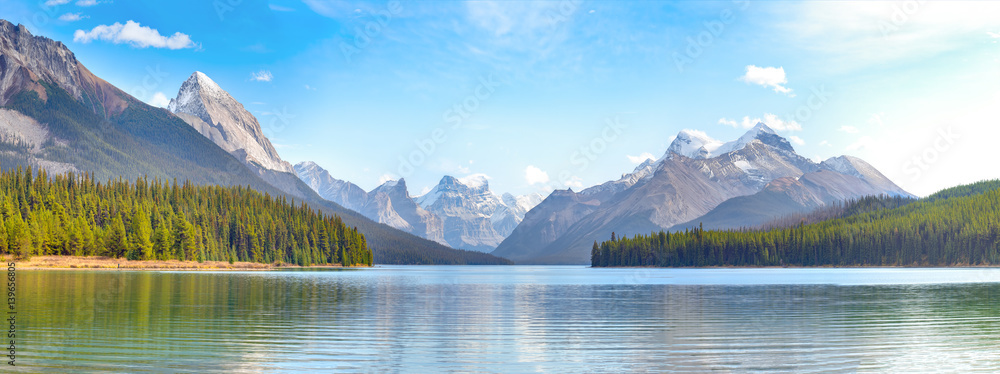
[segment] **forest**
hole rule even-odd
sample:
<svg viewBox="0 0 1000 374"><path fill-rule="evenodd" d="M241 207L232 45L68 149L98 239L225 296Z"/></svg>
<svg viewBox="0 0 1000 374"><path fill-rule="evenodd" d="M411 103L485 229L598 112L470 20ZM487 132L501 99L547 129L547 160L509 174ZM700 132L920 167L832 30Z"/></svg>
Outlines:
<svg viewBox="0 0 1000 374"><path fill-rule="evenodd" d="M131 181L143 178L157 180L180 180L198 185L244 186L275 197L293 198L266 182L237 160L181 120L164 109L150 107L130 98L131 103L122 113L106 118L95 113L94 106L100 103L84 94L81 102L56 85L40 81L46 88L47 100L41 100L35 91L23 91L15 95L5 108L18 111L45 125L53 139L41 145L41 153L30 152L31 145L12 139L0 139L0 170L12 170L18 167L40 166L33 158L70 164L96 180L105 181L120 178ZM508 260L480 252L456 250L374 222L354 212L312 194L304 197L304 202L328 215L337 216L347 224L364 233L375 262L382 264L512 264Z"/></svg>
<svg viewBox="0 0 1000 374"><path fill-rule="evenodd" d="M803 216L797 224L789 224L788 219L775 220L770 229L756 229L709 231L698 228L676 232L663 232L619 238L612 232L610 241L593 244L591 260L593 267L629 266L686 267L725 266L971 266L1000 265L1000 181L986 181L970 185L955 187L916 201L895 197L871 197L850 201L812 215ZM818 216L831 218L816 222L809 221Z"/></svg>
<svg viewBox="0 0 1000 374"><path fill-rule="evenodd" d="M20 167L0 173L0 252L22 258L38 255L104 256L141 260L234 261L306 265L339 264L346 266L371 265L373 259L365 238L356 228L349 227L337 216L326 215L281 197L275 198L246 187L200 186L140 178L133 182L117 179L101 184L89 173L81 175L72 173L50 177L45 171Z"/></svg>

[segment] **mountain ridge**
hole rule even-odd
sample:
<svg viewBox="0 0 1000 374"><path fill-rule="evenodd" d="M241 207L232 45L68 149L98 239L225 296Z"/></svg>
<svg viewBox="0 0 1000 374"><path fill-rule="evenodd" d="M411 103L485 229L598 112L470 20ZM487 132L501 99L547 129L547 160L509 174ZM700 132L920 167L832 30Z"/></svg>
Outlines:
<svg viewBox="0 0 1000 374"><path fill-rule="evenodd" d="M665 230L706 215L730 199L753 195L763 190L776 179L787 177L798 178L804 175L830 169L846 162L875 188L861 190L891 193L904 191L859 159L837 159L823 166L797 154L791 144L764 123L760 123L736 140L724 143L694 130L681 130L663 157L655 161L647 161L620 179L585 189L578 194L588 198L572 203L548 204L544 201L535 208L544 219L525 220L493 253L521 263L556 264L588 264L592 242L606 240L613 232L618 235L647 234L652 231ZM582 213L583 217L574 217L572 213ZM859 184L863 178L855 178ZM562 194L574 194L571 190ZM854 197L849 193L843 196Z"/></svg>
<svg viewBox="0 0 1000 374"><path fill-rule="evenodd" d="M0 21L0 96L3 100L0 125L0 166L6 169L21 166L63 167L54 172L77 171L91 173L99 180L123 178L127 180L142 178L189 181L196 185L245 186L267 194L306 203L325 214L338 215L348 224L362 230L375 252L376 263L388 260L397 263L478 263L505 264L506 260L483 254L455 250L374 222L362 215L321 198L294 175L261 168L251 168L168 110L149 106L103 80L93 76L64 44L42 37L34 36L22 25L16 26L5 20Z"/></svg>

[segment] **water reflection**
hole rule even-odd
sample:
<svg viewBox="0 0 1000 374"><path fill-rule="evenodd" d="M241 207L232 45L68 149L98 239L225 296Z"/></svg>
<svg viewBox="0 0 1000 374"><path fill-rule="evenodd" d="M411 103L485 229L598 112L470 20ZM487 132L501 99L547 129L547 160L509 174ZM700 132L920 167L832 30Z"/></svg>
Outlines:
<svg viewBox="0 0 1000 374"><path fill-rule="evenodd" d="M416 267L345 271L313 271L262 273L19 271L21 330L24 334L18 351L21 371L145 371L250 372L273 371L464 372L741 371L923 371L930 367L966 372L1000 372L1000 283L970 283L983 275L971 269L964 284L960 272L922 274L919 270L883 275L873 270L862 277L894 280L871 285L761 284L740 277L761 277L761 273L720 273L709 270L616 269L608 273L585 268L545 267ZM820 272L825 277L847 277L838 283L855 284L857 273ZM787 269L764 269L776 277L789 277ZM947 278L948 285L926 281L935 274ZM710 278L718 280L700 286L685 281ZM818 273L802 273L804 284ZM918 285L898 280L921 279Z"/></svg>

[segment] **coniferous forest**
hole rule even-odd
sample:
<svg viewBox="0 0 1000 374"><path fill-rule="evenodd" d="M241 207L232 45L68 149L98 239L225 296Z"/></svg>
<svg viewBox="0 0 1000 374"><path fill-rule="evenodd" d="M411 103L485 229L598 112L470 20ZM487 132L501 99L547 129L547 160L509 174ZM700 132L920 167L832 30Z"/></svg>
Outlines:
<svg viewBox="0 0 1000 374"><path fill-rule="evenodd" d="M320 214L303 204L297 206L281 197L275 198L246 187L199 186L143 179L130 182L121 179L99 184L91 174L77 175L72 173L49 177L44 170L18 169L0 173L0 253L24 257L43 255L104 256L142 260L233 261L311 265L319 264L372 265L372 256L364 236L355 228L347 227L339 217Z"/></svg>
<svg viewBox="0 0 1000 374"><path fill-rule="evenodd" d="M693 267L704 266L957 266L1000 265L1000 181L989 181L948 189L921 200L914 201L892 197L872 197L849 202L822 215L834 214L836 218L813 223L802 220L798 224L770 229L708 231L698 228L672 233L663 232L619 238L612 233L612 240L599 244L595 242L592 251L592 265L596 267L623 266Z"/></svg>

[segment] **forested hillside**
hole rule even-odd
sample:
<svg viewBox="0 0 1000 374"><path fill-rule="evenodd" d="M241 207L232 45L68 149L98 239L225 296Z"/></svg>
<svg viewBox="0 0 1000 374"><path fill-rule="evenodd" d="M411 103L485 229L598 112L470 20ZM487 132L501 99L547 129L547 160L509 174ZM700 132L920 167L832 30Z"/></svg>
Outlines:
<svg viewBox="0 0 1000 374"><path fill-rule="evenodd" d="M246 187L199 186L144 179L129 182L119 179L106 183L97 182L93 176L68 174L49 177L45 172L20 168L0 174L0 252L25 257L36 255L97 255L135 259L172 259L196 261L244 261L268 263L372 265L372 256L364 236L355 228L348 227L339 217L321 214L303 204L297 206L281 197L275 198Z"/></svg>
<svg viewBox="0 0 1000 374"><path fill-rule="evenodd" d="M862 199L863 204L848 205L849 214L840 218L809 224L801 223L792 227L769 230L721 231L708 231L697 229L674 233L663 232L630 238L617 238L612 233L612 240L601 244L595 242L592 252L592 266L782 266L933 266L1000 265L1000 181L990 181L945 190L920 201L907 204L903 200L886 202L878 199Z"/></svg>
<svg viewBox="0 0 1000 374"><path fill-rule="evenodd" d="M44 124L51 137L45 144L35 145L0 138L0 170L11 171L18 167L39 166L32 156L42 156L46 160L74 165L97 181L106 181L118 178L131 181L141 178L188 181L195 185L245 186L257 191L288 199L287 195L265 182L234 158L181 120L162 109L149 107L134 100L121 114L105 119L73 98L62 88L41 81L46 90L48 100L40 100L36 92L26 91L17 94L6 107L22 113ZM511 264L507 260L486 254L451 249L430 241L376 223L354 212L314 195L304 201L328 215L336 215L366 234L375 261L384 264ZM31 146L40 146L41 154L31 151Z"/></svg>

